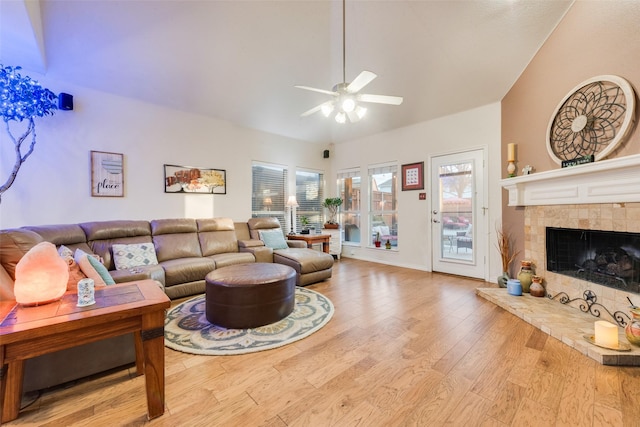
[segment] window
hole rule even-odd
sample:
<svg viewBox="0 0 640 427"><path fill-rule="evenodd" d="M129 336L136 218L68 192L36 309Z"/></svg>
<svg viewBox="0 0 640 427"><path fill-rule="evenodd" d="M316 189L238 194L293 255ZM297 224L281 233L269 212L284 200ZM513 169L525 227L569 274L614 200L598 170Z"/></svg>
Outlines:
<svg viewBox="0 0 640 427"><path fill-rule="evenodd" d="M286 230L287 228L285 204L287 200L287 170L284 166L260 163L254 163L252 166L252 217L276 217L280 222L282 230Z"/></svg>
<svg viewBox="0 0 640 427"><path fill-rule="evenodd" d="M369 221L371 232L369 233L371 245L374 245L376 240L380 241L380 247L384 247L388 242L392 248L396 248L398 244L397 225L398 227L397 212L397 165L387 165L371 166L368 171L370 182L370 198Z"/></svg>
<svg viewBox="0 0 640 427"><path fill-rule="evenodd" d="M316 230L320 230L324 221L322 203L324 199L324 177L322 173L318 172L300 170L296 170L296 198L299 205L296 211L296 217L297 231L302 229L300 219L303 215L309 220L308 227L315 227Z"/></svg>
<svg viewBox="0 0 640 427"><path fill-rule="evenodd" d="M340 216L340 222L344 235L344 243L360 243L361 239L361 225L360 221L361 197L361 179L359 169L354 169L338 173L338 188L340 193L340 197L344 200L342 210Z"/></svg>

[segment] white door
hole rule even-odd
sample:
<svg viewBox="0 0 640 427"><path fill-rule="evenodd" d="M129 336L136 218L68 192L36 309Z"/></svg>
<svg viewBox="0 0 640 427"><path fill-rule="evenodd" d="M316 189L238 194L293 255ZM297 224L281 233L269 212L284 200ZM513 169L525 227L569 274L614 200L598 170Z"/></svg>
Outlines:
<svg viewBox="0 0 640 427"><path fill-rule="evenodd" d="M484 164L485 150L480 149L452 154L431 157L431 207L430 217L432 236L433 271L484 279L485 275L487 253L487 216L485 198L485 175Z"/></svg>

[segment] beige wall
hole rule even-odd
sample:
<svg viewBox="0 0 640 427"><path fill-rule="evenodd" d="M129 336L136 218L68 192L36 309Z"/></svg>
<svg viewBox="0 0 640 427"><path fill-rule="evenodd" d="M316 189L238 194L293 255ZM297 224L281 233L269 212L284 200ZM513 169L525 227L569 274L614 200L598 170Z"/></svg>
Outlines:
<svg viewBox="0 0 640 427"><path fill-rule="evenodd" d="M508 143L517 143L518 175L524 165L531 164L537 172L560 168L549 156L546 149L546 131L550 118L558 104L570 90L586 79L599 75L618 75L630 82L636 92L636 104L638 100L637 93L640 88L640 32L638 28L640 21L640 1L576 1L558 26L502 101L502 177L506 178L506 152ZM506 191L503 198L503 227L512 231L522 255L524 253L524 212L522 208L507 207ZM640 153L640 133L636 126L627 142L612 154L610 158Z"/></svg>

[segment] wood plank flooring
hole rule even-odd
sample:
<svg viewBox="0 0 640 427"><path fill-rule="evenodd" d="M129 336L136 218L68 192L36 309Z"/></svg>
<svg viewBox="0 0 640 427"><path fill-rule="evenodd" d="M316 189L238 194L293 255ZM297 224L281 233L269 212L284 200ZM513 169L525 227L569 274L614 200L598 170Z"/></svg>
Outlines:
<svg viewBox="0 0 640 427"><path fill-rule="evenodd" d="M45 392L37 401L21 411L19 419L7 425L77 426L274 426L640 426L640 368L604 367L475 294L475 287L486 286L484 282L342 258L335 265L333 279L309 286L330 298L337 310L329 325L302 341L277 349L245 355L220 357L190 355L166 349L166 413L152 422L146 420L144 377L132 377L133 367L78 382L72 386Z"/></svg>

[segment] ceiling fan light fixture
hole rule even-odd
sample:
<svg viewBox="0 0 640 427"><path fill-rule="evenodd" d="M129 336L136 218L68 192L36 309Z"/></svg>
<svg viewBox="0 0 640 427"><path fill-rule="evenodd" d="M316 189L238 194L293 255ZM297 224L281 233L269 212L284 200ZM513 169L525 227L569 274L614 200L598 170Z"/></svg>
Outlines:
<svg viewBox="0 0 640 427"><path fill-rule="evenodd" d="M347 113L350 112L354 111L356 107L356 103L354 99L351 97L345 97L342 101L341 106L342 110Z"/></svg>
<svg viewBox="0 0 640 427"><path fill-rule="evenodd" d="M345 113L341 111L342 112L338 112L335 117L336 122L342 124L346 122L346 115Z"/></svg>
<svg viewBox="0 0 640 427"><path fill-rule="evenodd" d="M367 108L361 106L357 106L355 110L356 115L361 119L366 115L367 109Z"/></svg>
<svg viewBox="0 0 640 427"><path fill-rule="evenodd" d="M330 116L334 109L334 107L333 103L329 102L322 105L321 110L322 114L326 117L328 117Z"/></svg>

